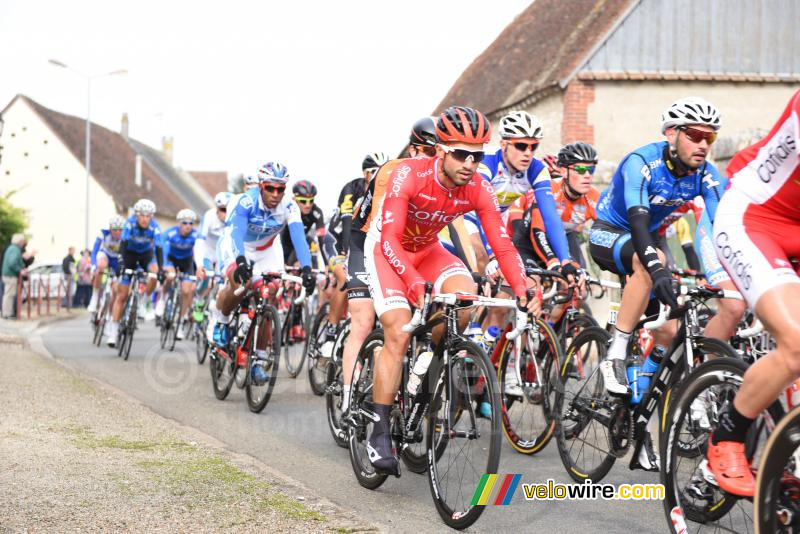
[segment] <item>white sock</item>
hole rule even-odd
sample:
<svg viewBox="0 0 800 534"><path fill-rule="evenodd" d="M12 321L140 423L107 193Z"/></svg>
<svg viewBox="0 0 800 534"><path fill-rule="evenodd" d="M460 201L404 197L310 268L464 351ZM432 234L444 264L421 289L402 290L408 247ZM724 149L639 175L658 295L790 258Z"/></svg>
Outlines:
<svg viewBox="0 0 800 534"><path fill-rule="evenodd" d="M342 394L342 410L343 412L347 410L349 406L350 398L350 384L344 384Z"/></svg>
<svg viewBox="0 0 800 534"><path fill-rule="evenodd" d="M631 333L624 332L615 327L613 334L613 340L608 352L607 359L619 359L623 360L626 359L626 352L628 341L631 335Z"/></svg>

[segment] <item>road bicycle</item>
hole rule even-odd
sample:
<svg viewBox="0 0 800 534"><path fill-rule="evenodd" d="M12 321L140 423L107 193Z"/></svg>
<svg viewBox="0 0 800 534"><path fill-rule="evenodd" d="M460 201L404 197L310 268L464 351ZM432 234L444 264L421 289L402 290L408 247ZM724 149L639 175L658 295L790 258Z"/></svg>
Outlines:
<svg viewBox="0 0 800 534"><path fill-rule="evenodd" d="M156 273L145 272L140 269L134 271L130 269L124 270L124 276L131 280L131 289L128 295L118 329L117 344L118 356L122 356L126 361L129 357L133 338L137 325L137 315L140 300L146 298L146 286L148 280L156 278Z"/></svg>
<svg viewBox="0 0 800 534"><path fill-rule="evenodd" d="M596 483L606 475L617 459L625 456L633 446L629 469L645 469L638 458L644 446L648 455L652 449L650 433L646 429L651 418L660 408L662 415L668 410L670 394L684 375L698 363L708 358L727 356L737 360L737 354L728 344L715 339L703 337L696 317L698 302L712 298L735 297L741 298L737 292L726 292L706 287L688 289L682 286L681 293L689 296L685 304L671 311L662 306L658 315L648 317L638 322L636 328L657 329L670 319L679 318L678 332L649 380L649 386L645 391L637 392L637 386L642 383L636 378L630 382L635 395L622 398L612 395L606 391L599 364L604 361L612 336L601 327L590 327L578 334L567 351L560 373L560 383L555 398L554 410L558 421L556 435L560 457L570 477L579 482L590 480ZM631 349L637 345L632 340L628 346L630 366ZM657 463L651 455L649 471Z"/></svg>
<svg viewBox="0 0 800 534"><path fill-rule="evenodd" d="M92 313L91 322L93 330L93 343L98 347L101 345L106 323L110 314L113 303L112 297L114 284L116 283L116 277L113 271L106 269L102 275L102 283L101 287L98 291L98 298L96 311Z"/></svg>
<svg viewBox="0 0 800 534"><path fill-rule="evenodd" d="M180 315L183 300L182 289L183 282L196 282L197 277L182 273L176 275L172 275L173 281L165 297L164 313L160 321L160 340L162 349L168 347L168 351L173 351L177 340L177 335L180 328L187 328L188 325L182 323Z"/></svg>
<svg viewBox="0 0 800 534"><path fill-rule="evenodd" d="M219 288L224 282L224 276L207 271L211 287L206 297L195 296L191 311L193 327L193 337L195 342L196 354L198 364L203 364L209 351L209 342L206 333L209 323L211 313L209 309L211 303L215 301Z"/></svg>
<svg viewBox="0 0 800 534"><path fill-rule="evenodd" d="M495 370L482 347L460 333L458 312L474 306L493 306L517 309L516 301L462 293L432 295L432 284L427 283L423 306L415 312L410 323L402 327L411 337L396 403L392 411L391 434L400 456L411 470L427 470L431 495L441 518L450 528L465 529L477 520L485 508L472 502L472 495L484 473L497 473L500 451L500 421L501 407ZM377 416L372 407L374 358L383 348L383 331L379 329L368 335L358 354L351 387L351 413L348 428L350 456L355 476L364 488L375 489L384 483L389 474L376 471L369 460L366 444ZM409 374L426 352L430 361L413 395L408 391ZM528 312L517 310L515 331L508 335L514 340L527 325ZM442 314L428 318L431 303L442 304ZM432 330L443 326L442 340L434 344ZM423 454L411 447L420 444L425 439ZM478 407L485 402L489 408L482 416Z"/></svg>
<svg viewBox="0 0 800 534"><path fill-rule="evenodd" d="M281 342L281 333L279 313L273 303L280 286L280 281L287 281L302 284L302 279L285 273L271 272L263 272L260 278L255 279L249 287L242 286L234 292L240 295L245 292L245 297L233 313L230 328L233 335L226 347L212 346L209 357L209 365L215 397L223 401L229 393L234 383L241 389L245 390L248 407L253 413L260 413L270 400L279 369ZM256 356L256 347L262 332L266 339L266 357L262 360ZM253 366L260 366L268 378L264 383L258 383L252 376ZM301 287L296 302L302 302L305 298L305 290Z"/></svg>

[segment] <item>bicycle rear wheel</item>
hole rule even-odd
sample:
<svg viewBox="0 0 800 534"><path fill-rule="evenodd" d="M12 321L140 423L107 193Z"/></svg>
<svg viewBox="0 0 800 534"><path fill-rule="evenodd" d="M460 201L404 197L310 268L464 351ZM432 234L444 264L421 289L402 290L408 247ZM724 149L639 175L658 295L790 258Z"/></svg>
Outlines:
<svg viewBox="0 0 800 534"><path fill-rule="evenodd" d="M600 327L590 327L578 334L567 351L561 366L553 410L557 422L555 432L560 456L569 476L581 483L588 479L596 483L604 477L614 464L616 457L612 452L612 433L606 421L617 420L617 424L623 427L630 422L624 420L628 415L621 401L607 393L599 366L606 356L610 334ZM622 434L623 430L618 428L614 435Z"/></svg>
<svg viewBox="0 0 800 534"><path fill-rule="evenodd" d="M273 306L266 306L262 316L250 326L248 354L248 365L246 369L245 390L248 406L251 412L260 413L270 400L279 369L281 342L279 334L281 332L278 312ZM255 348L262 328L268 328L266 352L266 360L255 360ZM260 365L268 376L268 380L262 384L256 384L251 375L253 365Z"/></svg>
<svg viewBox="0 0 800 534"><path fill-rule="evenodd" d="M168 338L169 351L174 351L175 346L177 339L177 334L180 327L180 312L182 296L181 295L180 288L175 288L173 291L173 296L171 300L171 306L168 306L169 317L168 322L170 328Z"/></svg>
<svg viewBox="0 0 800 534"><path fill-rule="evenodd" d="M99 312L98 313L95 324L95 333L93 341L95 345L99 347L101 344L107 317L109 305L108 299L102 297L102 302L98 307Z"/></svg>
<svg viewBox="0 0 800 534"><path fill-rule="evenodd" d="M303 364L306 356L305 343L309 337L306 331L308 321L307 316L306 303L297 304L292 302L286 315L286 324L283 325L282 347L288 375L292 378L296 378L302 369ZM296 335L301 331L305 339L300 338ZM295 292L292 290L291 295L292 300L295 298Z"/></svg>
<svg viewBox="0 0 800 534"><path fill-rule="evenodd" d="M800 493L800 440L800 408L795 408L779 422L767 442L762 455L757 474L754 504L755 532L758 534L800 532L800 505L797 498Z"/></svg>
<svg viewBox="0 0 800 534"><path fill-rule="evenodd" d="M383 329L378 329L369 334L362 345L357 358L351 388L351 414L352 422L348 427L348 438L351 463L355 475L360 485L368 489L374 490L384 483L388 475L377 472L370 462L367 450L367 441L373 426L370 416L373 412L373 365L374 355L379 354L384 344Z"/></svg>
<svg viewBox="0 0 800 534"><path fill-rule="evenodd" d="M195 340L197 361L199 365L203 364L207 356L209 349L209 345L206 334L207 319L197 325L196 324Z"/></svg>
<svg viewBox="0 0 800 534"><path fill-rule="evenodd" d="M472 341L459 341L450 357L452 366L447 366L443 360L434 360L428 375L435 387L428 422L426 441L429 465L428 474L432 497L442 520L450 527L460 529L469 528L480 516L486 507L471 497L485 473L497 473L500 451L501 402L494 368L484 350ZM489 417L480 416L479 406L482 401L489 403Z"/></svg>
<svg viewBox="0 0 800 534"><path fill-rule="evenodd" d="M328 425L335 443L344 448L348 448L348 435L343 421L342 396L344 388L343 375L343 348L350 331L350 319L348 318L341 327L337 335L332 352L333 357L325 364L326 377L324 390ZM313 363L315 359L309 355L309 374L317 364Z"/></svg>

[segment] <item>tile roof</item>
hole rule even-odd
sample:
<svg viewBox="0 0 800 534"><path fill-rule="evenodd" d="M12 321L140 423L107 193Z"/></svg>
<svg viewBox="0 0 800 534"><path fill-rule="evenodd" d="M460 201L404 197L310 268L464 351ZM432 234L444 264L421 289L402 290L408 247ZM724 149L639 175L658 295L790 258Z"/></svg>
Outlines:
<svg viewBox="0 0 800 534"><path fill-rule="evenodd" d="M213 198L219 192L228 190L228 177L227 172L221 171L187 171Z"/></svg>
<svg viewBox="0 0 800 534"><path fill-rule="evenodd" d="M475 107L490 115L506 111L542 91L554 89L574 71L636 0L536 0L507 26L494 42L465 70L436 109L435 114L451 105L463 105Z"/></svg>
<svg viewBox="0 0 800 534"><path fill-rule="evenodd" d="M198 203L198 199L179 192L182 188L177 171L169 165L157 151L132 139L126 140L122 135L92 122L91 135L91 174L114 200L118 212L125 213L139 198L150 198L156 203L159 215L173 217L181 209L188 206L198 211L205 209L207 205ZM25 95L17 95L15 99L22 99L35 111L82 164L85 157L85 119L54 111L43 106ZM135 184L135 164L137 152L142 154L142 187ZM147 189L148 182L152 188Z"/></svg>

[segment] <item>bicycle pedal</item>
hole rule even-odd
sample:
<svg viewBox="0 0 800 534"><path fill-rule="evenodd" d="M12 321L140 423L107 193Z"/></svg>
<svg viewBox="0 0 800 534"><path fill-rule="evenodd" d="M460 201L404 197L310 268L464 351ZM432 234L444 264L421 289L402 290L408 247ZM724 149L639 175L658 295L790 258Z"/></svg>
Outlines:
<svg viewBox="0 0 800 534"><path fill-rule="evenodd" d="M342 385L338 383L333 383L327 387L325 391L326 394L331 395L341 395L342 391Z"/></svg>

